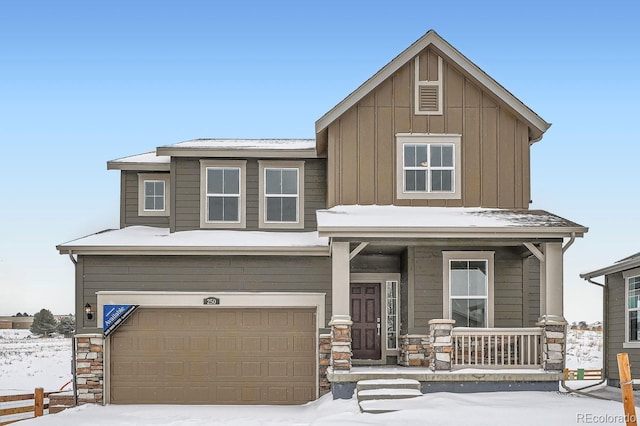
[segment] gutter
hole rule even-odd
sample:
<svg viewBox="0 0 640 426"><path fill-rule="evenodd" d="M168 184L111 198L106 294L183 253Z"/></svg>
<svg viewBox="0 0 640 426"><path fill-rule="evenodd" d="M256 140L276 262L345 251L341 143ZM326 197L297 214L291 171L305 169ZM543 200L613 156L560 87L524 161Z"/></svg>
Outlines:
<svg viewBox="0 0 640 426"><path fill-rule="evenodd" d="M560 383L563 389L564 389L569 393L574 393L580 395L603 400L609 400L606 398L594 395L583 391L597 386L598 386L606 382L606 364L604 359L606 352L606 342L603 338L603 369L602 380L596 383L577 390L568 387L564 378ZM607 313L606 311L607 307L608 289L606 285L601 283L596 282L590 278L582 277L591 284L601 287L603 291L603 325ZM564 363L566 366L566 349L564 352Z"/></svg>
<svg viewBox="0 0 640 426"><path fill-rule="evenodd" d="M77 347L75 332L72 338L72 355L71 366L72 378L73 400L74 406L78 406L77 382L76 371L77 359L76 357ZM69 250L68 254L70 259L74 265L74 276L75 274L75 269L77 266L77 260L78 259L74 258L72 250ZM76 321L75 328L77 329L78 323L78 319L76 314Z"/></svg>

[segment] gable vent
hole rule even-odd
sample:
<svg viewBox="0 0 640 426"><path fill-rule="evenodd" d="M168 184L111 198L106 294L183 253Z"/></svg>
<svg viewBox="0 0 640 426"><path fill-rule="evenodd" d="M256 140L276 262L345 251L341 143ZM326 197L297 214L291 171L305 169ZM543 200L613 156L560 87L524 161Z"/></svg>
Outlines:
<svg viewBox="0 0 640 426"><path fill-rule="evenodd" d="M428 111L435 112L439 110L438 93L438 86L432 85L419 85L419 111Z"/></svg>

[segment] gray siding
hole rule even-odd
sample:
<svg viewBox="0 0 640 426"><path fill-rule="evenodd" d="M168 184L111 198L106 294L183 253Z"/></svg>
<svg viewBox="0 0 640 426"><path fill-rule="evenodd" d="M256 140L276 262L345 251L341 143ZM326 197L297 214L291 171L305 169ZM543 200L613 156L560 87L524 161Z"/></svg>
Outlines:
<svg viewBox="0 0 640 426"><path fill-rule="evenodd" d="M617 354L623 352L628 353L631 366L631 375L635 378L640 377L640 349L623 348L623 343L625 339L625 283L621 272L606 276L607 296L605 299L604 334L604 361L605 373L608 379L619 380L619 375L617 361Z"/></svg>
<svg viewBox="0 0 640 426"><path fill-rule="evenodd" d="M122 181L121 190L125 193L121 198L122 205L121 208L121 227L138 225L142 225L160 227L169 227L169 216L139 216L138 211L138 172L134 171L122 171L121 176Z"/></svg>
<svg viewBox="0 0 640 426"><path fill-rule="evenodd" d="M408 249L413 251L414 289L414 299L408 303L413 303L414 319L414 329L408 329L409 333L420 333L427 330L429 320L443 317L443 262L442 251L461 250L460 247L439 248L433 247L417 247ZM490 250L495 252L494 259L494 327L522 327L524 318L523 311L523 260L517 251L507 248L465 247L464 250L474 251L479 250Z"/></svg>
<svg viewBox="0 0 640 426"><path fill-rule="evenodd" d="M524 261L524 275L523 298L525 306L524 312L523 312L525 320L528 323L522 324L526 327L533 327L538 321L540 317L540 264L537 258L532 256Z"/></svg>
<svg viewBox="0 0 640 426"><path fill-rule="evenodd" d="M85 327L77 332L85 332L96 324L95 320L89 321L84 318L82 307L87 302L97 307L96 292L105 290L156 291L275 291L290 292L294 291L326 293L326 319L330 320L331 296L331 261L329 257L231 256L80 256L78 264L77 285L77 307L78 317L84 319L79 325Z"/></svg>
<svg viewBox="0 0 640 426"><path fill-rule="evenodd" d="M175 175L174 201L175 227L174 231L180 231L200 229L200 163L198 158L172 158L172 165ZM304 207L305 231L311 231L316 230L316 210L326 208L326 179L325 160L305 160L304 193ZM258 230L259 200L258 159L248 159L246 167L246 230ZM278 231L285 231L283 228Z"/></svg>

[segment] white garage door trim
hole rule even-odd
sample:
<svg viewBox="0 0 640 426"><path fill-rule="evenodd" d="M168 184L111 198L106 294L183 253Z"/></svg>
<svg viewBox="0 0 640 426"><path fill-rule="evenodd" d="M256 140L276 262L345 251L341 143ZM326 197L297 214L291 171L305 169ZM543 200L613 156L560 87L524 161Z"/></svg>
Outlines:
<svg viewBox="0 0 640 426"><path fill-rule="evenodd" d="M277 292L181 292L159 291L98 291L97 296L97 323L99 327L103 327L103 313L104 305L117 304L125 304L138 305L142 307L183 308L187 307L209 309L213 309L217 307L230 308L239 308L248 307L259 308L316 307L316 327L324 329L325 319L325 293ZM103 377L104 402L110 404L110 336L104 340ZM204 299L208 297L216 297L221 300L219 305L204 305ZM316 367L318 358L318 336L316 336ZM318 367L315 368L316 380L318 383ZM319 396L319 389L316 387L316 400Z"/></svg>

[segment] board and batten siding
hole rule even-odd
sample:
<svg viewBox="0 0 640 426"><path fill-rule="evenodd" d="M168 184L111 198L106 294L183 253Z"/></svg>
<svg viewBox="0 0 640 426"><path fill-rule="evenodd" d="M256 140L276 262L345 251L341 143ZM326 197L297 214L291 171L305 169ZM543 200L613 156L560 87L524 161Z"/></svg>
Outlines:
<svg viewBox="0 0 640 426"><path fill-rule="evenodd" d="M140 216L138 208L139 198L139 188L138 173L142 172L123 170L121 173L121 211L120 216L121 228L128 226L146 226L163 227L165 228L169 226L169 216Z"/></svg>
<svg viewBox="0 0 640 426"><path fill-rule="evenodd" d="M97 291L223 291L306 292L325 293L325 318L330 318L331 298L331 261L329 257L240 256L79 256L76 277L76 311L82 314L84 304L89 303L93 306L97 306ZM87 320L83 314L77 326L85 331L96 328L96 320Z"/></svg>
<svg viewBox="0 0 640 426"><path fill-rule="evenodd" d="M605 374L607 378L619 382L620 378L617 362L617 354L624 352L628 353L631 366L631 374L633 378L640 378L640 349L636 348L623 348L623 343L625 340L625 322L626 308L625 283L622 272L611 274L606 277L607 295L605 301L604 332L603 336L604 340L604 346L603 350Z"/></svg>
<svg viewBox="0 0 640 426"><path fill-rule="evenodd" d="M409 312L413 312L413 327L408 329L408 333L420 333L428 329L428 320L442 318L443 312L443 258L442 251L460 251L459 247L444 248L436 247L409 247L407 271L413 274L413 298L407 301L413 305L408 308ZM530 280L523 280L523 260L517 251L507 248L464 248L470 251L494 251L494 327L519 327L528 326L528 319L523 314L523 287L532 284Z"/></svg>
<svg viewBox="0 0 640 426"><path fill-rule="evenodd" d="M437 54L443 58L443 115L414 115L414 60L410 61L328 126L328 206L362 204L428 206L516 208L528 208L530 199L529 141L527 124L516 117L506 106L490 93L481 89L471 77L465 74L440 53L428 48L420 54L421 67L426 66L431 80L435 69L437 74ZM395 181L396 137L397 133L440 133L461 134L462 168L462 199L436 200L398 200L395 196Z"/></svg>
<svg viewBox="0 0 640 426"><path fill-rule="evenodd" d="M171 227L173 231L182 231L200 229L200 158L179 158L173 157L171 167L174 178L172 201L174 207ZM325 160L307 159L304 162L304 229L291 229L290 231L315 231L317 226L315 210L326 208L326 179ZM258 224L259 212L259 170L258 159L248 159L246 165L246 226L245 230L259 230ZM277 231L289 231L282 228Z"/></svg>

